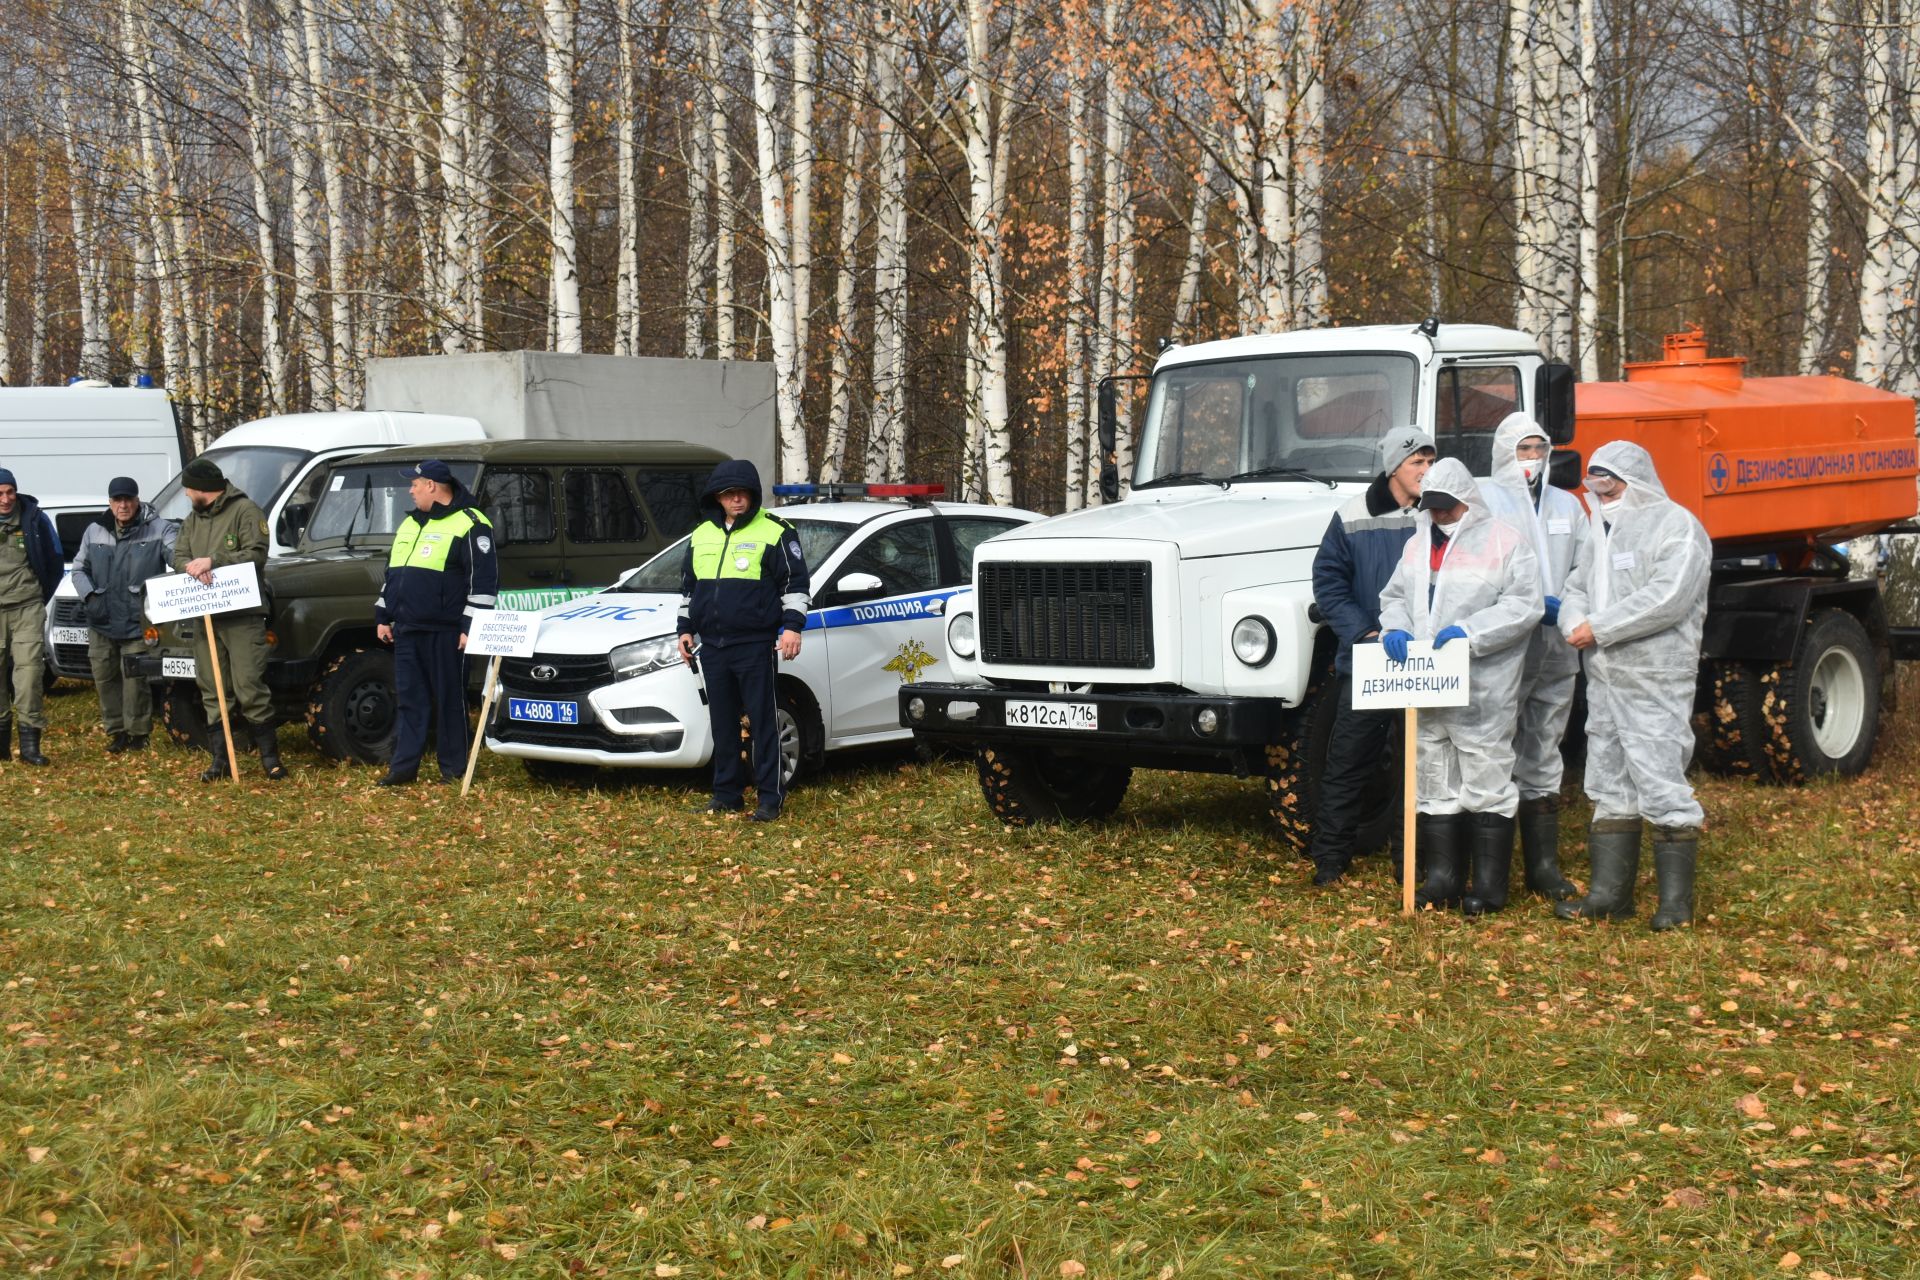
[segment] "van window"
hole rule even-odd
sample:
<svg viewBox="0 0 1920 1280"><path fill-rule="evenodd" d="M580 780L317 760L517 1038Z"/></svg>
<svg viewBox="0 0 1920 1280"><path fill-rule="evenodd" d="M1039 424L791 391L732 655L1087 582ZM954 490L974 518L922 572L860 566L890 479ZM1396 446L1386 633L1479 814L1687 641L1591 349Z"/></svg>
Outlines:
<svg viewBox="0 0 1920 1280"><path fill-rule="evenodd" d="M699 490L705 477L703 473L691 471L660 471L642 469L635 471L635 478L654 530L663 537L677 537L691 530L700 521Z"/></svg>
<svg viewBox="0 0 1920 1280"><path fill-rule="evenodd" d="M970 583L975 549L983 542L1020 526L1017 521L972 517L944 517L942 522L949 532L953 542L957 574L955 579L941 585L966 585Z"/></svg>
<svg viewBox="0 0 1920 1280"><path fill-rule="evenodd" d="M265 510L272 506L281 489L299 466L314 455L308 450L267 446L217 446L200 455L219 466L231 487L243 493ZM192 509L177 475L152 500L159 515L167 519L184 519Z"/></svg>
<svg viewBox="0 0 1920 1280"><path fill-rule="evenodd" d="M574 542L632 542L645 536L646 526L626 480L617 470L570 469L565 474L564 485L567 514L567 538Z"/></svg>
<svg viewBox="0 0 1920 1280"><path fill-rule="evenodd" d="M552 541L556 532L551 478L545 470L531 469L489 468L482 482L478 503L493 525L497 537L503 545L541 544Z"/></svg>
<svg viewBox="0 0 1920 1280"><path fill-rule="evenodd" d="M369 464L355 462L337 465L331 469L323 492L308 523L302 545L311 545L337 538L348 544L369 537L390 537L403 519L416 509L410 491L410 481L402 472L402 466L391 463ZM471 462L451 462L450 466L462 486L471 486L477 466Z"/></svg>

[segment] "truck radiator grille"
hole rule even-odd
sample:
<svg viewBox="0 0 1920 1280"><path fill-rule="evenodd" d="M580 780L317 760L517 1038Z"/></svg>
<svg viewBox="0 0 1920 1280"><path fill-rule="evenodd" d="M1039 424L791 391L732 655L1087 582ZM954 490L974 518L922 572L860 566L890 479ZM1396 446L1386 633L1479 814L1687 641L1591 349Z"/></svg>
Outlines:
<svg viewBox="0 0 1920 1280"><path fill-rule="evenodd" d="M1154 660L1152 626L1150 567L1146 562L1062 563L985 562L979 566L977 619L980 630L982 658L989 663L1135 669L1152 667Z"/></svg>
<svg viewBox="0 0 1920 1280"><path fill-rule="evenodd" d="M63 675L91 678L91 670L88 646L83 644L56 644L48 656L57 672ZM52 602L52 627L85 627L89 625L83 602L75 598L60 597Z"/></svg>

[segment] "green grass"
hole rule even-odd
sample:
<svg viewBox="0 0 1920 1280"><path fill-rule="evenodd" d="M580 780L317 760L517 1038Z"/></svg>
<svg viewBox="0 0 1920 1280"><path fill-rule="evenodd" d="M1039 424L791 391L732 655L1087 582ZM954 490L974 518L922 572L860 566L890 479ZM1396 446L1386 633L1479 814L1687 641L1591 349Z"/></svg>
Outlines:
<svg viewBox="0 0 1920 1280"><path fill-rule="evenodd" d="M1565 926L1532 899L1489 921L1397 917L1397 891L1379 859L1333 893L1309 892L1306 867L1264 839L1258 790L1231 780L1140 774L1117 823L1086 830L1007 832L988 818L967 765L840 764L791 798L788 820L768 830L686 813L701 794L684 783L575 795L530 784L514 763L485 758L477 793L375 791L371 769L325 767L287 730L292 783L201 786L202 759L167 747L126 763L103 756L87 689L53 697L52 768L0 765L0 1218L0 1274L258 1276L1095 1276L1892 1276L1915 1273L1920 1096L1914 1048L1920 739L1900 725L1865 778L1789 791L1707 782L1699 929L1652 936L1650 867L1634 926Z"/></svg>

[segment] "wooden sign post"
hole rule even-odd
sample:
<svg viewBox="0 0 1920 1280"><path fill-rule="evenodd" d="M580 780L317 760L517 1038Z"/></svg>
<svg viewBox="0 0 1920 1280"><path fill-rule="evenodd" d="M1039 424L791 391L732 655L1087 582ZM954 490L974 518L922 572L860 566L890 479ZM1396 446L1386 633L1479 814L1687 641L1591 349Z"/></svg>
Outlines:
<svg viewBox="0 0 1920 1280"><path fill-rule="evenodd" d="M213 618L216 614L257 607L262 604L257 568L249 561L212 570L210 584L185 574L164 575L150 579L145 584L146 614L157 625L198 616L203 617L213 678L220 712L220 730L225 740L230 777L238 783L239 771Z"/></svg>
<svg viewBox="0 0 1920 1280"><path fill-rule="evenodd" d="M500 670L504 656L531 657L535 651L540 621L539 615L533 612L493 610L477 614L469 629L466 654L470 656L490 656L479 719L461 786L461 796L466 796L469 792L489 719L498 696Z"/></svg>
<svg viewBox="0 0 1920 1280"><path fill-rule="evenodd" d="M1468 704L1470 657L1465 640L1435 651L1427 641L1409 641L1406 662L1392 662L1379 642L1353 645L1353 709L1358 710L1404 709L1402 903L1403 916L1414 914L1417 810L1418 708L1464 706Z"/></svg>

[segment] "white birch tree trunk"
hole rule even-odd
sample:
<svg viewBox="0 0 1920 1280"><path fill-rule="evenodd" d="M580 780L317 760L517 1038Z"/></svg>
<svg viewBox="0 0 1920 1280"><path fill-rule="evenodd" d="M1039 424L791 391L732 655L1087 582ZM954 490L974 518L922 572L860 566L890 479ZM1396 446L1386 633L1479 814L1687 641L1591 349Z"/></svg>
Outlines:
<svg viewBox="0 0 1920 1280"><path fill-rule="evenodd" d="M1299 27L1291 67L1295 102L1289 131L1292 166L1288 176L1292 186L1289 291L1289 326L1318 327L1328 323L1329 303L1323 244L1323 205L1325 134L1325 85L1334 32L1335 8L1330 4L1316 3L1302 7L1295 16Z"/></svg>
<svg viewBox="0 0 1920 1280"><path fill-rule="evenodd" d="M905 333L908 281L906 272L908 155L904 124L907 70L899 25L883 18L877 25L876 87L878 96L876 230L874 254L873 393L864 479L878 483L904 481L907 427L905 389L906 363Z"/></svg>
<svg viewBox="0 0 1920 1280"><path fill-rule="evenodd" d="M801 481L807 474L805 427L801 414L792 247L792 211L781 147L778 92L774 66L776 35L771 0L751 0L751 70L755 108L756 160L766 264L767 320L775 377L779 481Z"/></svg>
<svg viewBox="0 0 1920 1280"><path fill-rule="evenodd" d="M325 199L325 229L328 272L329 320L329 366L333 381L331 395L334 406L359 404L358 381L354 373L353 299L348 260L348 209L333 110L329 100L328 40L329 28L322 26L319 0L300 0L304 31L308 88L305 102L311 114L311 131Z"/></svg>
<svg viewBox="0 0 1920 1280"><path fill-rule="evenodd" d="M1861 381L1890 387L1899 358L1896 316L1900 303L1894 248L1894 207L1899 198L1898 175L1895 64L1895 26L1887 14L1900 0L1874 0L1867 8L1862 54L1862 86L1866 120L1865 159L1865 254L1859 282L1859 326L1854 377Z"/></svg>
<svg viewBox="0 0 1920 1280"><path fill-rule="evenodd" d="M732 179L732 147L728 115L723 97L725 64L722 41L723 0L707 0L707 72L711 88L709 137L712 150L715 234L714 269L715 355L720 360L734 360L737 352L735 294L736 207Z"/></svg>
<svg viewBox="0 0 1920 1280"><path fill-rule="evenodd" d="M438 155L442 192L440 212L440 281L435 316L438 344L445 355L470 350L467 304L471 197L467 168L467 154L471 141L472 108L467 30L458 0L441 0L439 11L440 41L440 108L438 122Z"/></svg>
<svg viewBox="0 0 1920 1280"><path fill-rule="evenodd" d="M395 90L405 100L406 149L410 166L412 223L419 274L418 298L437 337L443 287L439 222L428 214L435 202L432 179L438 168L438 137L425 105L423 76L416 66L404 16L397 16L388 36L400 78Z"/></svg>
<svg viewBox="0 0 1920 1280"><path fill-rule="evenodd" d="M710 115L704 104L705 85L696 86L692 108L685 122L685 159L687 175L688 247L683 303L683 354L692 360L706 357L706 316L711 296L710 283L714 257L710 189L711 174Z"/></svg>
<svg viewBox="0 0 1920 1280"><path fill-rule="evenodd" d="M618 237L613 352L622 355L637 355L639 340L639 273L638 250L639 210L638 162L635 111L637 88L633 52L633 23L632 0L613 0L617 48L616 107L613 120L616 132Z"/></svg>
<svg viewBox="0 0 1920 1280"><path fill-rule="evenodd" d="M827 431L818 476L822 483L838 483L846 472L845 456L852 420L854 393L852 374L858 269L857 258L862 209L865 132L859 110L849 108L842 157L843 178L837 241L837 278L830 372ZM851 79L852 84L866 84L872 47L863 37L855 50Z"/></svg>
<svg viewBox="0 0 1920 1280"><path fill-rule="evenodd" d="M966 76L961 115L968 179L969 318L968 343L970 380L974 393L968 405L968 444L962 470L962 491L971 499L1011 506L1007 333L1001 279L1003 246L1004 158L995 152L1006 140L996 136L996 91L992 25L996 0L963 0Z"/></svg>
<svg viewBox="0 0 1920 1280"><path fill-rule="evenodd" d="M1577 324L1580 379L1599 381L1599 254L1598 231L1599 210L1598 175L1599 143L1595 104L1598 60L1595 0L1576 0L1579 9L1578 118L1579 129L1574 160L1578 198Z"/></svg>
<svg viewBox="0 0 1920 1280"><path fill-rule="evenodd" d="M0 234L0 384L11 385L15 384L11 328L11 281L14 242L10 235ZM12 206L12 166L0 164L0 229L9 228ZM136 276L134 296L139 297L139 284ZM141 237L134 236L137 245Z"/></svg>
<svg viewBox="0 0 1920 1280"><path fill-rule="evenodd" d="M1831 162L1835 139L1835 79L1833 65L1834 0L1815 0L1809 20L1813 68L1812 109L1809 134L1808 225L1805 252L1806 281L1798 361L1799 372L1804 375L1821 374L1829 341L1828 296L1832 256L1832 187L1825 167Z"/></svg>
<svg viewBox="0 0 1920 1280"><path fill-rule="evenodd" d="M121 51L127 77L133 86L133 122L140 175L140 201L144 208L147 235L136 240L150 247L149 261L157 295L158 324L162 350L162 379L179 403L181 389L186 390L185 416L197 447L204 447L204 428L199 424L198 402L193 400L176 249L171 218L172 189L164 163L160 128L152 92L152 69L132 0L122 0L120 30Z"/></svg>
<svg viewBox="0 0 1920 1280"><path fill-rule="evenodd" d="M548 158L551 307L555 352L576 355L584 351L575 216L574 116L575 20L573 0L543 0L542 40L546 67L546 89L549 136Z"/></svg>
<svg viewBox="0 0 1920 1280"><path fill-rule="evenodd" d="M49 313L50 307L48 266L51 245L46 216L48 207L46 148L44 138L35 138L34 143L34 192L31 248L33 263L31 313L29 332L29 386L45 386L48 380L47 359L49 343Z"/></svg>
<svg viewBox="0 0 1920 1280"><path fill-rule="evenodd" d="M240 36L243 47L250 180L254 217L254 246L260 262L262 385L264 402L273 414L289 412L289 358L281 321L281 279L277 257L274 199L271 187L271 106L260 72L262 54L267 68L272 66L271 40L263 50L252 27L253 4L239 5Z"/></svg>
<svg viewBox="0 0 1920 1280"><path fill-rule="evenodd" d="M463 274L466 323L474 344L484 350L487 343L485 316L486 249L491 233L491 214L488 197L493 179L496 142L494 110L489 89L490 56L484 48L479 52L474 70L474 91L466 170L468 197L465 209L468 225L466 237L467 264Z"/></svg>
<svg viewBox="0 0 1920 1280"><path fill-rule="evenodd" d="M791 0L793 30L790 156L791 160L791 201L789 249L796 370L796 393L803 414L810 341L812 254L811 249L813 190L815 181L814 124L817 40L815 0ZM802 444L804 449L804 424L801 420Z"/></svg>
<svg viewBox="0 0 1920 1280"><path fill-rule="evenodd" d="M1067 296L1063 327L1066 428L1064 510L1073 511L1087 506L1089 489L1089 456L1093 449L1089 407L1089 374L1086 318L1091 310L1089 257L1092 199L1091 131L1089 121L1089 79L1090 49L1072 48L1069 53L1068 84L1068 181Z"/></svg>
<svg viewBox="0 0 1920 1280"><path fill-rule="evenodd" d="M302 24L290 0L283 0L278 13L285 62L291 122L289 150L292 168L292 279L293 345L301 354L306 368L310 409L318 411L333 410L335 381L329 361L329 346L320 311L319 259L322 251L313 191L313 131L315 110L311 85L306 75Z"/></svg>
<svg viewBox="0 0 1920 1280"><path fill-rule="evenodd" d="M1187 224L1187 241L1183 258L1172 324L1172 337L1177 341L1191 341L1201 288L1206 276L1207 254L1207 237L1217 166L1212 154L1201 155L1198 171L1194 175L1194 187Z"/></svg>
<svg viewBox="0 0 1920 1280"><path fill-rule="evenodd" d="M108 304L104 282L104 246L96 241L96 228L89 188L99 168L88 153L75 117L70 86L74 80L69 70L62 68L58 95L60 127L66 166L81 336L81 344L76 372L82 378L105 379L110 371L110 345L106 328Z"/></svg>

